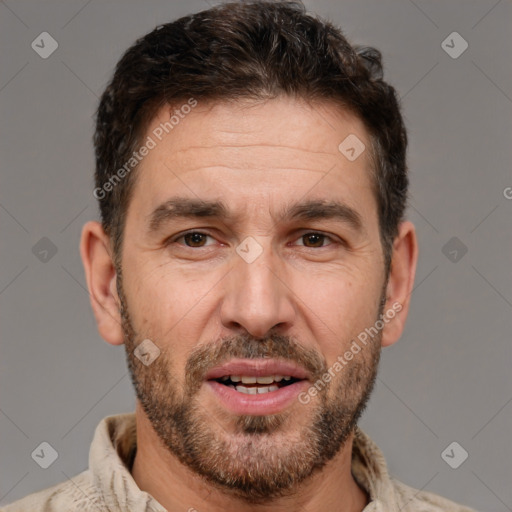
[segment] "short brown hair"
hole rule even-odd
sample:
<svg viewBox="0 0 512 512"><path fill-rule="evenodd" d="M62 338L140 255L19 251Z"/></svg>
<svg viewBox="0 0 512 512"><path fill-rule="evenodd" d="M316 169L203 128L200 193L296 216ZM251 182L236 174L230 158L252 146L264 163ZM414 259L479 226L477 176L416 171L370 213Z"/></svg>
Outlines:
<svg viewBox="0 0 512 512"><path fill-rule="evenodd" d="M330 100L350 110L362 120L370 136L374 188L378 206L380 233L387 271L389 267L393 242L405 210L408 184L406 161L407 137L395 89L384 81L380 52L374 48L351 46L337 26L306 13L301 2L252 2L226 3L157 27L152 32L137 40L118 62L113 78L102 95L97 112L94 140L96 156L95 190L100 190L128 160L141 143L149 122L162 104L173 105L192 97L196 100L235 100L239 98L269 99L283 94L311 100ZM99 200L103 227L111 239L115 254L120 257L125 219L136 175L135 171L130 173Z"/></svg>

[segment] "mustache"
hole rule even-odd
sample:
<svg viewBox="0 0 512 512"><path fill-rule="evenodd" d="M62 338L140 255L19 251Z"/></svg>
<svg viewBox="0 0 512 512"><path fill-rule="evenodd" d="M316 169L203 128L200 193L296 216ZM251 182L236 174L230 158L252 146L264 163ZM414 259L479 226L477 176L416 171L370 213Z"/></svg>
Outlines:
<svg viewBox="0 0 512 512"><path fill-rule="evenodd" d="M327 361L316 350L307 348L302 345L290 336L278 335L270 335L263 338L256 338L248 334L242 334L225 338L194 349L187 361L185 368L186 381L187 389L192 392L200 387L208 372L214 367L222 364L233 358L258 359L262 358L281 359L293 362L307 370L311 375L315 383L327 370Z"/></svg>

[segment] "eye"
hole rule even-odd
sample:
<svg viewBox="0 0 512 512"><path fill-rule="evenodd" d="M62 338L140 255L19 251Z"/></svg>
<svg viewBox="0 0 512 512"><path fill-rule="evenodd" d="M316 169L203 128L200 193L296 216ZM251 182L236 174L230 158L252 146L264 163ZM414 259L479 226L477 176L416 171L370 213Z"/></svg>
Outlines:
<svg viewBox="0 0 512 512"><path fill-rule="evenodd" d="M328 236L322 233L314 232L310 232L312 233L307 233L302 236L297 240L303 242L296 245L301 245L310 248L320 248L326 246L324 245L331 245L332 239ZM327 241L331 242L328 244L323 243Z"/></svg>
<svg viewBox="0 0 512 512"><path fill-rule="evenodd" d="M207 243L208 238L213 239L210 235L200 232L194 231L195 232L190 232L183 234L171 241L180 243L182 239L184 243L183 245L193 248L199 248L211 245Z"/></svg>

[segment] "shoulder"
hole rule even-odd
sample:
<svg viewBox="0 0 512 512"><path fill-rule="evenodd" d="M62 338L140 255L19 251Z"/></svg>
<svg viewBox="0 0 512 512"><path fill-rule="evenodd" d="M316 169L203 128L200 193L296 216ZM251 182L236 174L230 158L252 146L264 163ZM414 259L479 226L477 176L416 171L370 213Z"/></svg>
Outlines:
<svg viewBox="0 0 512 512"><path fill-rule="evenodd" d="M460 504L459 504L433 493L412 488L399 481L394 478L391 478L395 494L396 502L402 512L476 512L475 510Z"/></svg>
<svg viewBox="0 0 512 512"><path fill-rule="evenodd" d="M93 484L90 472L91 471L87 470L77 475L66 481L46 489L30 494L19 500L0 508L0 512L56 512L83 511L96 509L101 510L98 506L104 505L104 501Z"/></svg>

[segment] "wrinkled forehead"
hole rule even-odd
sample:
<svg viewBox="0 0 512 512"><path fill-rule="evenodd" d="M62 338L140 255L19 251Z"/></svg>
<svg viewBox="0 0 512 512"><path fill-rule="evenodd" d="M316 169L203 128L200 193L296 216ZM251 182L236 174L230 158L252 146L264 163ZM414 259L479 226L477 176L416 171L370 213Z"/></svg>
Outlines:
<svg viewBox="0 0 512 512"><path fill-rule="evenodd" d="M356 115L332 102L310 102L285 96L269 100L241 100L203 103L190 98L171 106L167 105L160 108L147 127L146 135L152 137L156 144L163 143L175 158L189 159L208 149L243 148L250 152L234 151L232 156L239 159L242 154L247 154L250 161L252 145L257 152L258 147L265 147L265 153L286 154L286 150L297 155L301 152L305 164L311 164L312 170L323 170L326 160L333 162L343 157L349 160L360 158L369 166L369 152L361 151L363 147L369 147L369 137L363 123ZM315 167L315 161L320 167Z"/></svg>
<svg viewBox="0 0 512 512"><path fill-rule="evenodd" d="M137 185L147 211L157 203L164 201L171 191L206 199L224 196L231 202L263 201L270 196L295 196L306 194L312 199L333 199L337 195L371 215L375 210L372 175L369 137L362 121L355 115L329 102L311 104L285 96L270 100L202 103L190 98L174 105L160 108L149 124L143 141L149 148L138 166Z"/></svg>

